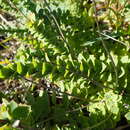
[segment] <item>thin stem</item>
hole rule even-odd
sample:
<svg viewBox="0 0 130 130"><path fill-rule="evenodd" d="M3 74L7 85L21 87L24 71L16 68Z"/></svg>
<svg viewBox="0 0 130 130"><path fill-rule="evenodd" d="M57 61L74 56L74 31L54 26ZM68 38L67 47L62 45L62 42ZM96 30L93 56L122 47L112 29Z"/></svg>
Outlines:
<svg viewBox="0 0 130 130"><path fill-rule="evenodd" d="M58 88L53 88L46 86L48 85L45 86L40 83L38 83L32 80L26 78L21 75L19 75L20 77L27 81L39 86L40 85L44 86L43 87L53 91L54 92L56 92L60 94L64 94L68 96L71 96L73 98L82 100L86 100L86 99L75 96L66 92L61 92L63 91L56 89Z"/></svg>
<svg viewBox="0 0 130 130"><path fill-rule="evenodd" d="M21 12L19 13L27 19L27 20L31 21L33 20L31 20L18 8L12 1L8 0L6 0L10 6L11 8L15 9L19 12Z"/></svg>
<svg viewBox="0 0 130 130"><path fill-rule="evenodd" d="M53 14L53 13L47 1L45 0L44 0L45 4L47 7L52 18L57 28L60 35L62 39L66 44L66 45L68 52L70 51L70 47L67 41L66 40L66 39L63 33L57 20Z"/></svg>
<svg viewBox="0 0 130 130"><path fill-rule="evenodd" d="M101 32L96 31L98 32L98 33L110 39L112 39L112 40L122 44L122 45L127 46L124 42L118 40L108 35ZM130 49L130 46L129 47Z"/></svg>
<svg viewBox="0 0 130 130"><path fill-rule="evenodd" d="M101 42L104 48L110 59L115 72L116 82L117 88L119 86L118 81L118 74L115 63L114 62L113 58L110 53L105 43L101 34L99 33L99 35L101 38ZM97 15L96 10L96 4L95 0L93 0L94 4L95 18L97 26L98 32L100 32L101 32L99 24Z"/></svg>
<svg viewBox="0 0 130 130"><path fill-rule="evenodd" d="M87 128L87 130L90 130L99 126L103 124L111 117L112 113L110 114L109 115L106 119L105 119L98 123L92 126Z"/></svg>
<svg viewBox="0 0 130 130"><path fill-rule="evenodd" d="M128 124L126 125L120 126L114 129L115 130L123 130L124 128L124 130L128 128L129 126L130 128L130 124Z"/></svg>
<svg viewBox="0 0 130 130"><path fill-rule="evenodd" d="M69 113L74 112L81 110L90 106L91 104L87 104L83 106L72 110L68 110L67 112ZM106 100L101 100L99 101L92 101L92 104L95 103L104 103L105 101Z"/></svg>
<svg viewBox="0 0 130 130"><path fill-rule="evenodd" d="M0 13L0 17L3 22L8 26L11 27L11 25Z"/></svg>

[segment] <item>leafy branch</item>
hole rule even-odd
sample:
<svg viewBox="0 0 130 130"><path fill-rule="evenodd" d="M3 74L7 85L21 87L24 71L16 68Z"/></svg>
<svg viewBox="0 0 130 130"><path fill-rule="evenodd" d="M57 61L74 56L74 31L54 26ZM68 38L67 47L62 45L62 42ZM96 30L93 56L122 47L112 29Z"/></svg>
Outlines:
<svg viewBox="0 0 130 130"><path fill-rule="evenodd" d="M95 18L97 26L97 27L99 34L100 38L101 36L101 41L104 48L110 59L115 72L116 82L116 86L118 87L119 86L118 81L118 74L116 66L114 62L114 60L109 51L105 43L101 34L102 34L101 31L98 20L96 9L96 4L95 0L93 0L94 4Z"/></svg>

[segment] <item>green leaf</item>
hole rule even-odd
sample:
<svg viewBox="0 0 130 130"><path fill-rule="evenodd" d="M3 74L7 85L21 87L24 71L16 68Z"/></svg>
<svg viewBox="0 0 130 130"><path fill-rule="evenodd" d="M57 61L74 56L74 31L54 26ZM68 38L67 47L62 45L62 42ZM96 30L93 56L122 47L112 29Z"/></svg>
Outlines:
<svg viewBox="0 0 130 130"><path fill-rule="evenodd" d="M130 63L130 59L129 56L125 55L127 56L122 56L121 58L121 62L124 63Z"/></svg>
<svg viewBox="0 0 130 130"><path fill-rule="evenodd" d="M0 65L0 69L4 68L2 67L4 66Z"/></svg>
<svg viewBox="0 0 130 130"><path fill-rule="evenodd" d="M78 56L78 61L81 62L82 60L86 61L86 59L82 53L81 52Z"/></svg>
<svg viewBox="0 0 130 130"><path fill-rule="evenodd" d="M67 69L66 68L64 75L64 77L67 77L68 73L69 75L69 70Z"/></svg>
<svg viewBox="0 0 130 130"><path fill-rule="evenodd" d="M52 65L49 63L43 62L42 67L42 75L46 75L49 74L52 70Z"/></svg>
<svg viewBox="0 0 130 130"><path fill-rule="evenodd" d="M73 59L70 53L68 57L73 66L75 66Z"/></svg>
<svg viewBox="0 0 130 130"><path fill-rule="evenodd" d="M17 64L17 71L20 75L22 73L23 69L22 65L19 61Z"/></svg>
<svg viewBox="0 0 130 130"><path fill-rule="evenodd" d="M45 73L47 69L47 63L45 61L42 66L42 75L45 74Z"/></svg>
<svg viewBox="0 0 130 130"><path fill-rule="evenodd" d="M36 99L34 104L32 106L32 111L33 113L32 114L34 119L37 120L41 115L42 119L43 117L47 117L50 111L49 102L48 98L48 94L46 92L44 93L43 94L41 97L37 97L37 99Z"/></svg>
<svg viewBox="0 0 130 130"><path fill-rule="evenodd" d="M18 107L18 105L15 101L11 101L8 105L10 114Z"/></svg>
<svg viewBox="0 0 130 130"><path fill-rule="evenodd" d="M37 5L36 8L36 13L39 13L41 9L40 5Z"/></svg>
<svg viewBox="0 0 130 130"><path fill-rule="evenodd" d="M125 114L126 119L130 122L130 112L129 112Z"/></svg>
<svg viewBox="0 0 130 130"><path fill-rule="evenodd" d="M81 61L80 67L80 71L83 72L84 71L84 67L82 62Z"/></svg>
<svg viewBox="0 0 130 130"><path fill-rule="evenodd" d="M8 67L6 67L8 66L4 67L1 69L0 70L0 79L8 78L12 75L13 71Z"/></svg>
<svg viewBox="0 0 130 130"><path fill-rule="evenodd" d="M47 62L50 62L50 60L47 53L45 53L45 58Z"/></svg>
<svg viewBox="0 0 130 130"><path fill-rule="evenodd" d="M28 92L26 98L29 105L33 105L35 103L35 99L31 92Z"/></svg>
<svg viewBox="0 0 130 130"><path fill-rule="evenodd" d="M5 125L1 127L0 126L0 130L19 130L17 128L13 128L10 126L6 124L7 125Z"/></svg>
<svg viewBox="0 0 130 130"><path fill-rule="evenodd" d="M58 122L61 122L65 120L66 118L65 113L66 115L65 110L65 109L58 107L56 107L54 113L55 120Z"/></svg>
<svg viewBox="0 0 130 130"><path fill-rule="evenodd" d="M52 102L55 106L56 102L56 94L57 93L53 92L52 97Z"/></svg>
<svg viewBox="0 0 130 130"><path fill-rule="evenodd" d="M106 93L105 92L105 97L106 105L109 111L112 111L110 112L115 114L116 117L118 115L119 111L119 107L118 103L120 102L121 98L120 96L116 94L111 91L110 91Z"/></svg>
<svg viewBox="0 0 130 130"><path fill-rule="evenodd" d="M25 120L28 116L30 112L30 107L28 106L21 106L17 107L13 112L12 115L14 119L23 120Z"/></svg>
<svg viewBox="0 0 130 130"><path fill-rule="evenodd" d="M0 112L0 119L5 120L6 119L10 119L10 115L9 115L8 111L3 111L5 112Z"/></svg>
<svg viewBox="0 0 130 130"><path fill-rule="evenodd" d="M37 63L38 61L36 59L32 58L32 63L34 68L36 68L38 64Z"/></svg>
<svg viewBox="0 0 130 130"><path fill-rule="evenodd" d="M12 119L11 118L8 112L7 108L6 103L3 103L0 107L0 119L4 120L8 119Z"/></svg>

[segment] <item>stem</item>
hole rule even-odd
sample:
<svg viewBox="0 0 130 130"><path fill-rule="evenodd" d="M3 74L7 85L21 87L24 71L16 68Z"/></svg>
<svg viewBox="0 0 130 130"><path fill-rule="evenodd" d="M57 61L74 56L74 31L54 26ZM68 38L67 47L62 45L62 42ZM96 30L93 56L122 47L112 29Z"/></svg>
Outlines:
<svg viewBox="0 0 130 130"><path fill-rule="evenodd" d="M70 47L67 41L66 40L66 39L63 33L57 20L53 14L53 13L47 1L45 0L44 0L45 4L47 7L52 18L56 26L61 37L64 42L65 42L67 49L68 53L70 51Z"/></svg>
<svg viewBox="0 0 130 130"><path fill-rule="evenodd" d="M112 113L110 114L109 115L107 118L100 122L92 126L87 128L87 130L90 130L99 126L103 124L111 117Z"/></svg>
<svg viewBox="0 0 130 130"><path fill-rule="evenodd" d="M98 18L96 12L96 4L95 0L93 0L94 4L95 18L97 26L97 27L99 34L100 38L101 36L101 42L105 50L109 57L109 59L110 59L115 72L116 82L116 86L118 87L119 86L118 81L118 74L115 63L114 62L113 58L110 53L105 43L101 34L100 26L99 25Z"/></svg>
<svg viewBox="0 0 130 130"><path fill-rule="evenodd" d="M0 13L0 17L7 26L11 27L11 25Z"/></svg>
<svg viewBox="0 0 130 130"><path fill-rule="evenodd" d="M98 32L98 33L110 39L112 39L112 40L122 44L122 45L127 46L124 42L118 40L108 35L101 32L96 31ZM129 47L130 49L130 46Z"/></svg>

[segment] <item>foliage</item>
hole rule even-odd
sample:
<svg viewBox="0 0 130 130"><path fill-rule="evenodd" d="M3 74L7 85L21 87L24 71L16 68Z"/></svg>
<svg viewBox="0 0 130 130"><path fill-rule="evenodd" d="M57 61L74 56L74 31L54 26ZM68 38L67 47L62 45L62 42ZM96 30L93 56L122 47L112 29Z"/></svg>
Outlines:
<svg viewBox="0 0 130 130"><path fill-rule="evenodd" d="M11 18L10 12L13 12L13 19L14 23L5 24L1 24L0 29L1 34L6 32L7 35L14 38L21 43L13 60L9 60L6 65L0 64L0 80L7 80L8 84L14 81L19 82L18 86L20 89L15 88L11 91L5 93L0 93L1 106L0 109L0 121L1 129L44 129L82 129L103 130L110 127L114 128L123 115L130 122L129 101L129 88L130 78L129 74L130 62L129 52L130 18L128 17L130 12L129 1L123 1L109 0L104 2L96 1L94 2L82 0L78 1L74 0L51 1L31 0L0 0L2 6L1 11L6 11Z"/></svg>

